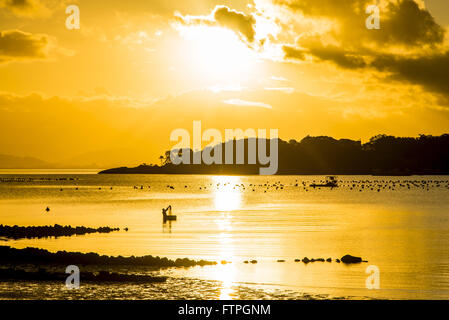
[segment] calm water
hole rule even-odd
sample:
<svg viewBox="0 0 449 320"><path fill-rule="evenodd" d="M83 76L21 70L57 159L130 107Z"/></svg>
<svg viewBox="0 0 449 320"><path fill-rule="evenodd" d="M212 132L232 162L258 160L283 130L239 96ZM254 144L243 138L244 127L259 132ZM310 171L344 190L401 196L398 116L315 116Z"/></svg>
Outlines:
<svg viewBox="0 0 449 320"><path fill-rule="evenodd" d="M280 176L272 177L250 176L232 177L216 176L120 175L97 175L76 171L65 174L45 171L12 173L4 171L0 173L0 224L28 226L55 224L70 225L128 227L128 232L34 240L24 240L1 242L18 248L30 246L43 248L53 251L64 250L128 256L149 254L174 258L182 257L232 261L232 264L163 271L172 277L168 283L169 288L130 286L127 291L120 287L94 286L82 287L82 294L88 295L96 291L96 297L197 298L244 298L359 297L403 299L408 298L449 298L449 193L447 176L380 177L364 176L339 176L342 186L335 189L315 189L302 187L323 178L316 176ZM59 284L4 284L0 285L0 298L23 295L33 298L47 296L56 290L60 297L67 297ZM363 257L368 263L353 265L316 262L308 265L293 262L297 258L341 258L345 253ZM380 290L368 290L365 286L367 275L364 271L371 264L380 268ZM171 204L178 219L170 225L162 223L161 208ZM258 264L243 264L244 260L256 259ZM277 259L285 259L286 263L277 263ZM44 210L47 206L52 210L48 214Z"/></svg>

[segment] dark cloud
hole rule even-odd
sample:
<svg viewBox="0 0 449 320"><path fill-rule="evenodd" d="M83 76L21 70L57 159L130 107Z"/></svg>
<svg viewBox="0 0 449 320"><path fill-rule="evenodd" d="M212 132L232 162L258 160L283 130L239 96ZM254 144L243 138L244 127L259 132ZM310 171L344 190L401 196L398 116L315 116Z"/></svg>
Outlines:
<svg viewBox="0 0 449 320"><path fill-rule="evenodd" d="M5 1L4 1L6 6L11 8L26 9L33 8L34 4L32 1L28 0L7 0Z"/></svg>
<svg viewBox="0 0 449 320"><path fill-rule="evenodd" d="M412 57L402 57L390 55L377 56L370 65L371 67L381 71L389 72L392 78L396 80L406 81L411 83L418 84L431 91L441 94L449 99L449 51L444 53L438 53L430 56Z"/></svg>
<svg viewBox="0 0 449 320"><path fill-rule="evenodd" d="M431 92L449 99L449 51L444 42L444 29L436 23L431 14L412 0L406 0L390 1L381 11L381 30L368 30L365 26L365 21L368 16L365 12L366 6L372 4L372 0L274 0L294 10L300 10L305 15L325 17L335 20L338 24L332 31L322 36L315 35L310 37L298 34L297 44L282 46L286 59L296 59L302 61L309 57L317 61L328 61L343 69L362 69L366 72L383 72L387 79L418 85ZM325 45L323 40L333 38L332 45ZM418 53L416 49L423 47L427 48ZM399 53L391 48L402 48Z"/></svg>
<svg viewBox="0 0 449 320"><path fill-rule="evenodd" d="M394 1L390 0L387 6L381 8L380 17L381 30L368 30L365 26L365 22L368 16L366 13L366 7L373 4L373 0L272 0L276 3L289 8L295 11L301 11L304 15L308 16L329 18L335 21L338 26L334 31L334 36L340 41L352 46L356 44L360 45L366 42L374 42L382 46L386 44L397 45L416 46L425 44L434 45L443 43L445 33L443 28L437 24L431 14L426 9L421 9L415 1L411 0L402 0Z"/></svg>
<svg viewBox="0 0 449 320"><path fill-rule="evenodd" d="M255 38L255 26L256 20L252 15L237 11L230 8L226 6L216 6L213 11L211 15L212 18L208 17L188 17L178 16L178 20L185 24L194 25L207 25L212 26L216 25L228 28L232 30L242 37L251 44Z"/></svg>
<svg viewBox="0 0 449 320"><path fill-rule="evenodd" d="M334 46L318 46L320 45L309 48L311 54L321 60L326 61L331 61L341 67L351 69L362 68L366 66L364 59L356 54L343 50L341 48Z"/></svg>
<svg viewBox="0 0 449 320"><path fill-rule="evenodd" d="M390 3L388 6L389 17L382 22L382 32L372 33L378 36L378 41L385 41L391 43L399 43L408 45L439 44L443 42L445 33L443 28L437 24L431 14L426 9L420 9L414 1L410 0L404 0L396 4Z"/></svg>
<svg viewBox="0 0 449 320"><path fill-rule="evenodd" d="M301 49L299 49L289 45L284 45L283 48L284 53L284 57L287 59L300 60L305 60L306 56L306 51Z"/></svg>
<svg viewBox="0 0 449 320"><path fill-rule="evenodd" d="M369 3L372 4L372 0L273 0L273 3L286 6L294 10L298 10L302 12L307 15L327 17L344 17L358 10L359 12L362 7L364 9Z"/></svg>
<svg viewBox="0 0 449 320"><path fill-rule="evenodd" d="M255 31L254 27L256 22L252 15L245 15L245 14L231 9L225 6L217 6L214 11L214 19L221 25L233 30L238 33L242 34L249 42L253 42L255 35Z"/></svg>
<svg viewBox="0 0 449 320"><path fill-rule="evenodd" d="M430 55L414 56L409 56L377 53L367 51L359 55L353 52L348 52L341 48L333 46L323 46L315 45L307 49L298 48L285 45L283 49L286 59L291 59L303 61L309 55L320 61L326 61L331 62L344 69L365 69L365 71L378 71L388 74L387 79L419 85L429 91L436 93L449 101L449 51L442 53L438 52Z"/></svg>
<svg viewBox="0 0 449 320"><path fill-rule="evenodd" d="M35 35L17 30L9 30L5 31L0 31L0 62L5 62L14 60L31 59L41 59L46 57L46 50L49 43L49 38L44 35Z"/></svg>
<svg viewBox="0 0 449 320"><path fill-rule="evenodd" d="M310 55L319 60L320 61L328 61L334 63L339 66L343 68L350 69L354 69L363 68L367 65L363 57L355 53L347 51L339 47L330 45L325 46L320 43L316 42L314 44L310 44L307 49L301 49L286 45L282 47L284 52L286 60L287 59L305 60L306 55Z"/></svg>
<svg viewBox="0 0 449 320"><path fill-rule="evenodd" d="M44 7L39 0L0 0L0 8L3 7L7 8L9 10L15 14L19 16L28 15L32 15L36 13Z"/></svg>

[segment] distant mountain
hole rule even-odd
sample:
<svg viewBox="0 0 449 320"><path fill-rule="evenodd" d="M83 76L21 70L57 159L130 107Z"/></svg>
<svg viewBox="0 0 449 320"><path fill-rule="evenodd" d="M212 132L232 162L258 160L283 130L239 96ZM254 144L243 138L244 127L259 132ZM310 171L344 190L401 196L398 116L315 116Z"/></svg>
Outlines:
<svg viewBox="0 0 449 320"><path fill-rule="evenodd" d="M0 169L47 169L56 167L55 164L50 163L33 157L20 157L0 154Z"/></svg>
<svg viewBox="0 0 449 320"><path fill-rule="evenodd" d="M147 159L151 157L151 155L125 148L118 147L113 149L106 149L98 148L97 150L81 153L71 157L63 159L59 162L65 166L65 167L74 169L78 168L85 169L89 168L96 169L101 169L119 166L122 165L136 165L140 162L133 161L128 155L133 154L134 158Z"/></svg>
<svg viewBox="0 0 449 320"><path fill-rule="evenodd" d="M122 148L104 150L99 148L98 150L78 154L78 155L67 158L58 159L58 161L52 162L48 162L35 157L23 157L10 155L0 154L0 169L100 169L122 165L135 165L140 162L129 160L127 156L132 151ZM151 156L144 154L143 152L137 156L142 159L146 159Z"/></svg>

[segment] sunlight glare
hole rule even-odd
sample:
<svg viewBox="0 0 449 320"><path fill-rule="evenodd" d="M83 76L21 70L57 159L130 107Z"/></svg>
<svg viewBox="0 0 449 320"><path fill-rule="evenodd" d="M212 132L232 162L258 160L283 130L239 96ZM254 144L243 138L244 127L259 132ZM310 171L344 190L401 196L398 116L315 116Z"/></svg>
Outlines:
<svg viewBox="0 0 449 320"><path fill-rule="evenodd" d="M224 177L216 176L213 180L216 188L214 194L214 201L215 209L219 211L224 211L228 212L236 210L240 208L241 204L241 191L239 187L234 187L240 183L240 179L237 177L230 177L226 176Z"/></svg>
<svg viewBox="0 0 449 320"><path fill-rule="evenodd" d="M256 55L233 31L221 27L201 26L184 26L180 27L180 35L186 40L185 47L185 51L182 53L187 62L196 72L197 76L219 79L221 80L238 76L242 76L246 73L251 73L257 60Z"/></svg>

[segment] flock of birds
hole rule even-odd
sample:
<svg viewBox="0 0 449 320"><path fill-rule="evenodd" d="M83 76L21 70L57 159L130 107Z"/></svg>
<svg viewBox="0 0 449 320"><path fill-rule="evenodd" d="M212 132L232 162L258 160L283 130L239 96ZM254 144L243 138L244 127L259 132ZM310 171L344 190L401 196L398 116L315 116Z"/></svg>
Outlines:
<svg viewBox="0 0 449 320"><path fill-rule="evenodd" d="M257 184L251 183L247 184L241 183L234 184L230 182L218 183L211 183L197 186L182 185L178 187L185 190L190 189L195 189L203 191L214 190L219 190L222 188L232 188L233 190L246 191L246 190L254 192L259 189L265 193L271 190L274 191L280 191L286 189L301 189L306 192L313 190L330 189L345 189L358 192L367 191L381 192L382 191L393 191L402 189L406 190L419 189L425 191L429 191L435 188L449 189L449 180L428 180L424 179L410 180L391 179L369 180L342 180L338 182L338 187L327 187L311 186L314 184L323 184L327 181L321 180L298 181L297 179L291 183L283 183L279 181L272 182L268 181ZM134 185L132 189L139 190L151 190L151 185ZM165 189L172 190L176 190L175 185L166 185ZM98 187L98 190L104 190L106 189L113 190L113 186L109 187ZM75 187L74 190L79 190L79 187ZM64 190L62 187L60 191Z"/></svg>
<svg viewBox="0 0 449 320"><path fill-rule="evenodd" d="M394 179L388 180L383 179L381 180L343 180L338 182L338 187L315 187L310 185L320 183L318 184L323 184L327 181L322 180L300 181L296 180L292 183L281 183L281 181L260 183L256 184L250 183L245 185L244 183L232 184L231 182L219 183L215 184L211 183L204 185L192 187L204 191L223 188L232 188L233 190L250 191L263 190L264 193L271 190L281 191L288 188L291 189L299 188L307 192L311 190L331 189L340 188L359 192L366 191L373 191L377 192L386 191L393 191L402 189L406 190L419 189L425 191L429 191L434 188L438 188L449 189L449 180L427 180L423 179L419 180L404 180ZM166 189L175 190L175 185L166 185ZM140 187L134 185L134 189L146 189L142 184ZM184 185L183 189L188 189L189 185ZM149 190L152 186L148 186Z"/></svg>
<svg viewBox="0 0 449 320"><path fill-rule="evenodd" d="M294 182L286 183L279 181L275 181L256 184L252 183L247 184L226 182L213 183L197 186L181 185L179 188L186 190L193 189L204 191L213 190L220 190L221 188L237 190L242 192L247 190L254 192L259 189L265 193L271 190L276 191L280 191L286 189L298 189L307 192L312 190L331 189L343 189L360 192L369 191L374 192L404 190L416 190L429 191L432 189L444 189L449 190L449 180L415 179L389 179L361 180L340 180L337 187L325 187L311 186L315 184L323 184L327 181L321 180L298 181L297 178ZM134 184L133 189L138 190L151 190L151 185L146 186L142 185L138 186ZM174 185L166 185L165 189L172 190L176 189ZM98 190L108 189L113 191L113 186L109 187L98 187ZM79 190L79 187L75 187L74 190ZM45 211L50 212L49 207ZM64 190L62 187L60 191Z"/></svg>

